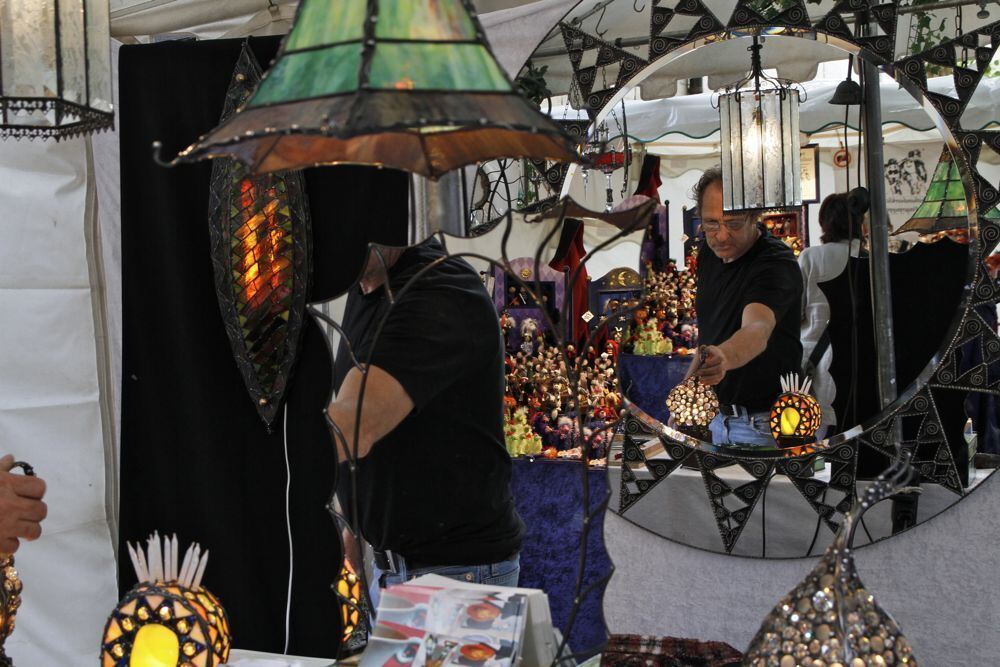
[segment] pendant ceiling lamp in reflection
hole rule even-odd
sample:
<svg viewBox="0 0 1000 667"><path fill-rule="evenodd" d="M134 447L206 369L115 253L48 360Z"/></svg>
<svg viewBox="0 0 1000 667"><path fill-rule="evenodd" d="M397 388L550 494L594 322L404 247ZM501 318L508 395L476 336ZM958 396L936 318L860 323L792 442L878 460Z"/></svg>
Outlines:
<svg viewBox="0 0 1000 667"><path fill-rule="evenodd" d="M61 0L57 2L41 2L37 0L0 0L0 138L51 138L60 139L110 128L113 122L111 89L109 7L107 0Z"/></svg>
<svg viewBox="0 0 1000 667"><path fill-rule="evenodd" d="M754 36L751 51L751 70L749 76L729 86L717 97L720 117L723 188L723 207L725 211L801 206L799 123L799 104L804 92L789 82L765 75L761 63L761 45L759 36Z"/></svg>
<svg viewBox="0 0 1000 667"><path fill-rule="evenodd" d="M519 94L489 49L481 27L468 0L415 0L407 2L384 0L303 0L281 52L250 100L240 111L179 155L173 163L223 156L241 159L254 174L326 164L347 163L387 166L434 178L459 167L497 157L526 157L564 162L580 160L575 140Z"/></svg>
<svg viewBox="0 0 1000 667"><path fill-rule="evenodd" d="M968 228L968 210L965 191L958 168L949 150L945 148L942 152L930 184L922 202L910 219L892 234L897 235L913 231L923 234L927 234Z"/></svg>

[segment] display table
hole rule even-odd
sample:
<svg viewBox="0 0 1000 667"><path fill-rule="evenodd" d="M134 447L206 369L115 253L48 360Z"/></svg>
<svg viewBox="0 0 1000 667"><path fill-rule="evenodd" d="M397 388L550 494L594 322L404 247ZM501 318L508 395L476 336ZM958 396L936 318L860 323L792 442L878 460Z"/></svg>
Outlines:
<svg viewBox="0 0 1000 667"><path fill-rule="evenodd" d="M582 507L583 469L580 461L517 458L513 460L512 489L518 512L526 527L520 561L520 587L542 589L548 596L553 625L565 634L573 604L580 559L579 549L583 516ZM613 568L603 543L604 512L599 509L608 496L607 469L603 467L586 470L590 491L591 522L587 544L583 583L584 590L594 582L610 576ZM604 586L599 585L583 599L569 635L569 645L574 652L589 652L600 647L606 638L602 607Z"/></svg>
<svg viewBox="0 0 1000 667"><path fill-rule="evenodd" d="M264 653L253 651L233 649L227 663L227 667L331 667L337 663L325 658L308 658Z"/></svg>
<svg viewBox="0 0 1000 667"><path fill-rule="evenodd" d="M620 354L618 362L618 373L623 393L628 399L652 417L665 424L669 416L665 403L667 395L671 389L682 382L689 366L691 358L672 355L658 356L643 356L628 354Z"/></svg>

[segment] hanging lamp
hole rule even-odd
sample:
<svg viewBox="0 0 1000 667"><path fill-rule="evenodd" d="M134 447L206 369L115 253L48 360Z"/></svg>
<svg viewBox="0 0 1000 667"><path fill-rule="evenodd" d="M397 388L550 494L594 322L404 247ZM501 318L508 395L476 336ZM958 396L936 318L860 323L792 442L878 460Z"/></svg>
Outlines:
<svg viewBox="0 0 1000 667"><path fill-rule="evenodd" d="M469 0L413 0L407 3L384 0L302 0L293 26L272 66L247 104L226 121L177 156L171 164L229 155L246 163L253 174L339 163L378 165L409 171L434 179L458 167L498 157L526 157L564 162L580 160L575 140L515 91L511 81L493 56Z"/></svg>
<svg viewBox="0 0 1000 667"><path fill-rule="evenodd" d="M799 119L799 103L804 94L792 82L764 75L760 54L762 47L759 36L754 34L752 46L747 49L751 52L751 70L749 76L727 87L717 98L720 117L723 188L723 210L730 211L801 206Z"/></svg>
<svg viewBox="0 0 1000 667"><path fill-rule="evenodd" d="M109 6L107 0L63 0L54 3L35 0L1 0L0 5L0 138L53 138L57 140L110 128L113 124L110 55Z"/></svg>
<svg viewBox="0 0 1000 667"><path fill-rule="evenodd" d="M897 235L909 232L917 232L921 234L930 234L959 229L966 229L968 225L968 210L965 191L957 165L948 149L944 147L923 200L909 220L892 234Z"/></svg>

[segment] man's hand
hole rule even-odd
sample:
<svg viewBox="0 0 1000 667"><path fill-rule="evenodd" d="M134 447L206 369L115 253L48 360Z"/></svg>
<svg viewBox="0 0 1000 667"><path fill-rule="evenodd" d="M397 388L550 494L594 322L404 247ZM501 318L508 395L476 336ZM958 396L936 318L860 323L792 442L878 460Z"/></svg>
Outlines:
<svg viewBox="0 0 1000 667"><path fill-rule="evenodd" d="M720 383L725 376L726 372L732 368L729 360L724 350L717 346L707 345L703 347L705 355L704 360L699 367L696 374L702 383L709 385L716 385Z"/></svg>
<svg viewBox="0 0 1000 667"><path fill-rule="evenodd" d="M12 554L19 548L19 539L36 540L41 534L41 522L47 515L47 505L41 500L45 492L45 482L39 478L10 473L14 463L14 456L8 455L0 459L0 553Z"/></svg>

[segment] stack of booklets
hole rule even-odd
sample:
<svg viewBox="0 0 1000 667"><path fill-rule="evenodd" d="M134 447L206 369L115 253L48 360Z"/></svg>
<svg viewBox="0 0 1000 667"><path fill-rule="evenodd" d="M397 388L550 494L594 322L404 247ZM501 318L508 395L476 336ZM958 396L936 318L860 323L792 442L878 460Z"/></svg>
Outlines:
<svg viewBox="0 0 1000 667"><path fill-rule="evenodd" d="M551 663L556 651L547 599L541 591L470 584L432 575L382 590L374 631L361 660L361 667L395 667L407 665L485 667L543 667Z"/></svg>

